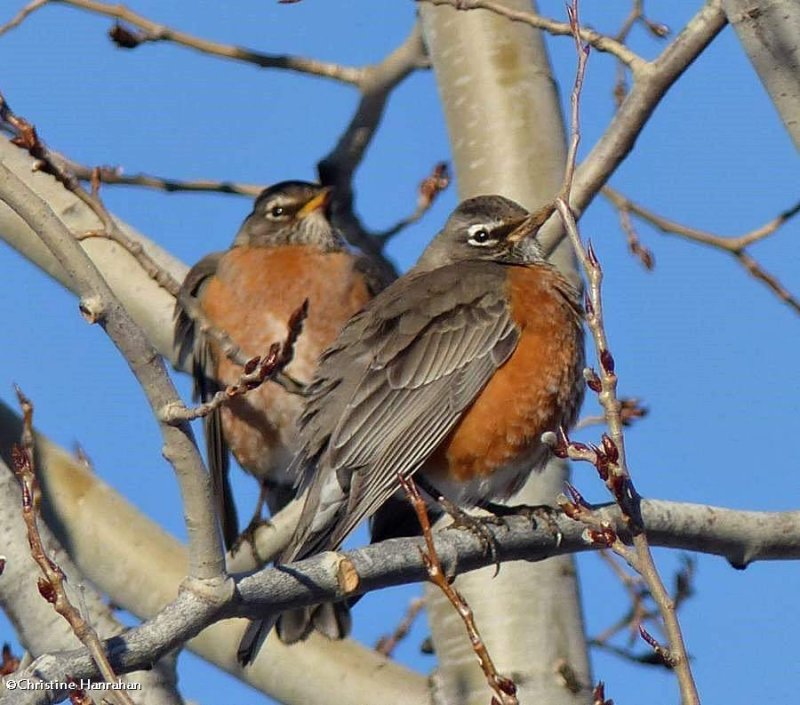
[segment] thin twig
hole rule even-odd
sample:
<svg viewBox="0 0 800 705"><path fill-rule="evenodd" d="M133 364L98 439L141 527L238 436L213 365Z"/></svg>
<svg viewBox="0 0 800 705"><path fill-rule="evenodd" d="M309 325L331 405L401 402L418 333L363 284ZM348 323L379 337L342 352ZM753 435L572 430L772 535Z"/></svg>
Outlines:
<svg viewBox="0 0 800 705"><path fill-rule="evenodd" d="M660 39L666 38L670 32L669 27L661 23L654 22L647 18L644 12L644 0L633 0L630 12L625 19L613 39L624 45L634 25L641 24L654 36ZM619 107L627 94L626 71L626 65L623 61L617 60L616 76L613 93L617 107Z"/></svg>
<svg viewBox="0 0 800 705"><path fill-rule="evenodd" d="M747 247L772 235L785 223L800 213L800 201L759 227L736 237L723 237L704 230L684 225L662 216L635 202L618 191L605 185L602 190L603 195L617 208L621 215L632 214L645 221L663 233L673 235L730 253L752 276L766 284L778 297L800 314L800 300L789 292L776 277L769 273L746 251Z"/></svg>
<svg viewBox="0 0 800 705"><path fill-rule="evenodd" d="M425 504L413 479L398 476L398 480L417 515L425 539L426 550L420 552L431 582L439 588L450 602L463 621L473 649L490 688L494 694L496 701L499 705L518 705L516 694L517 688L512 680L498 674L487 648L480 635L474 620L474 614L462 596L449 582L443 569L434 545L430 522Z"/></svg>
<svg viewBox="0 0 800 705"><path fill-rule="evenodd" d="M572 178L580 135L579 97L586 63L586 52L577 30L575 34L578 65L571 103L571 138L564 186L555 204L588 281L588 292L585 304L587 325L592 335L600 365L600 375L587 369L587 384L596 394L605 414L609 434L603 434L601 447L592 447L570 443L562 430L558 454L592 462L619 505L632 537L633 551L623 544L617 535L603 527L597 540L605 544L620 555L644 578L661 613L669 644L669 650L663 648L640 626L640 633L677 673L683 705L696 705L699 699L679 623L676 616L675 605L657 571L641 517L640 498L633 485L627 466L620 402L617 397L617 376L604 325L602 295L602 269L591 245L584 247L569 202L570 185L567 180ZM579 502L563 503L565 511L573 510L571 515L579 520L586 514ZM577 0L569 10L571 25L578 27Z"/></svg>
<svg viewBox="0 0 800 705"><path fill-rule="evenodd" d="M308 314L308 299L294 312L287 323L288 331L285 341L273 343L266 355L253 358L244 364L242 373L236 382L219 391L208 401L193 408L186 408L183 404L167 407L162 410L161 419L169 424L177 424L206 416L224 404L257 388L267 381L277 381L278 377L292 361L297 340L302 331L304 321Z"/></svg>
<svg viewBox="0 0 800 705"><path fill-rule="evenodd" d="M716 235L707 231L683 225L664 217L645 207L635 202L609 186L605 186L601 191L618 209L630 212L646 221L665 234L677 235L689 240L721 249L735 254L742 252L746 247L771 235L789 220L800 213L800 201L778 215L766 223L738 237L725 237Z"/></svg>
<svg viewBox="0 0 800 705"><path fill-rule="evenodd" d="M0 36L20 25L27 17L49 2L51 0L34 0L25 6L10 20L6 23L0 26Z"/></svg>
<svg viewBox="0 0 800 705"><path fill-rule="evenodd" d="M165 370L163 362L134 321L123 307L70 231L47 204L29 188L4 164L0 163L0 197L26 224L60 262L71 280L80 299L80 310L87 322L99 324L122 354L143 390L157 419L163 408L180 402L177 392ZM159 428L163 441L163 454L174 468L183 498L189 544L189 579L183 584L214 604L223 597L232 584L224 572L224 556L213 503L210 483L188 422L175 427L159 420Z"/></svg>
<svg viewBox="0 0 800 705"><path fill-rule="evenodd" d="M573 34L569 24L544 17L533 12L515 10L496 0L416 0L420 2L427 2L433 5L449 5L461 10L485 9L516 22L521 22L556 36L572 36ZM600 51L613 55L631 69L635 73L647 63L623 43L589 28L580 28L580 39Z"/></svg>
<svg viewBox="0 0 800 705"><path fill-rule="evenodd" d="M132 174L125 174L119 166L110 166L88 167L77 163L63 156L59 155L65 166L70 171L80 180L88 181L96 177L102 184L113 185L124 185L139 186L169 193L188 192L210 192L255 197L264 189L264 185L252 184L206 179L188 180L160 177L155 175L142 173Z"/></svg>
<svg viewBox="0 0 800 705"><path fill-rule="evenodd" d="M0 34L19 25L27 16L44 5L59 3L124 22L138 30L134 31L118 24L109 33L111 38L121 48L132 49L144 43L169 42L192 49L211 56L243 62L263 68L287 70L335 80L352 85L358 85L363 75L363 69L356 67L348 67L298 56L268 54L242 47L207 40L166 26L151 20L121 5L111 5L91 0L46 0L30 4L12 20L0 29Z"/></svg>
<svg viewBox="0 0 800 705"><path fill-rule="evenodd" d="M655 259L651 250L643 245L630 216L630 210L618 209L620 224L626 236L629 251L638 258L642 265L649 271L653 270L655 263Z"/></svg>
<svg viewBox="0 0 800 705"><path fill-rule="evenodd" d="M414 622L424 606L424 598L417 597L412 600L403 618L391 634L381 636L375 646L375 650L390 659L394 650L408 635Z"/></svg>
<svg viewBox="0 0 800 705"><path fill-rule="evenodd" d="M60 567L47 554L38 529L38 516L41 500L41 492L36 473L34 458L33 405L20 389L16 388L17 397L23 412L23 431L20 445L12 449L13 466L21 487L22 499L22 513L25 524L32 557L39 567L44 577L38 581L39 592L67 622L75 635L88 650L92 659L106 682L113 685L119 681L107 658L104 646L98 634L71 602L66 593L66 577ZM112 697L121 705L133 705L133 701L124 690L112 690Z"/></svg>
<svg viewBox="0 0 800 705"><path fill-rule="evenodd" d="M385 244L390 239L412 224L420 220L429 210L440 193L448 187L451 180L447 163L439 162L434 167L430 175L425 178L419 185L417 203L414 211L393 226L381 232L373 235Z"/></svg>
<svg viewBox="0 0 800 705"><path fill-rule="evenodd" d="M425 551L419 549L431 582L442 591L464 623L470 643L483 673L499 705L519 705L517 698L517 687L511 679L499 674L475 623L475 616L464 598L450 583L444 570L433 542L433 535L427 509L414 480L398 474L398 480L416 514L425 542Z"/></svg>
<svg viewBox="0 0 800 705"><path fill-rule="evenodd" d="M22 117L13 112L1 92L0 95L0 122L8 127L16 136L10 141L17 146L26 150L36 161L35 169L49 174L87 205L99 219L103 227L101 232L91 231L90 236L105 237L119 244L137 260L144 271L158 284L172 295L177 296L181 284L145 251L141 244L128 237L116 223L97 194L87 192L73 173L64 168L61 159L52 152L40 138L34 125Z"/></svg>

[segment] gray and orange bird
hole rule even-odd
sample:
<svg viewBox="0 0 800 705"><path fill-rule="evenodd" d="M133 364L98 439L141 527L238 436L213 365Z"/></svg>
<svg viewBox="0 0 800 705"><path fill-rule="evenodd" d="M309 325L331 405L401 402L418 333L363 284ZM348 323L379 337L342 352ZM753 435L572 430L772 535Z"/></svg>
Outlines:
<svg viewBox="0 0 800 705"><path fill-rule="evenodd" d="M478 196L460 204L414 268L383 291L350 320L320 360L300 422L300 450L291 468L301 474L300 489L306 499L297 530L277 562L286 563L339 547L356 526L399 492L398 476L410 477L417 473L439 493L462 506L505 500L518 491L531 472L543 468L551 453L541 440L543 433L573 426L583 397L584 344L580 298L573 286L544 258L536 237L542 219L502 196ZM239 661L249 663L276 621L278 634L306 635L312 610L294 610L251 623L239 647Z"/></svg>
<svg viewBox="0 0 800 705"><path fill-rule="evenodd" d="M217 342L205 335L180 303L182 296L194 297L206 320L229 337L247 359L265 353L272 343L283 341L288 333L287 324L293 313L308 300L308 315L285 373L302 383L310 381L321 353L334 341L344 323L364 306L381 284L364 259L350 252L328 217L331 189L300 181L286 181L269 187L260 194L228 250L207 255L190 270L184 282L175 317L175 344L179 366L192 368L195 396L203 402L239 378L243 369L225 355ZM237 518L229 483L229 449L241 466L258 479L271 514L276 512L294 497L295 473L291 463L298 445L296 423L303 406L303 398L270 381L221 407L203 419L208 460L227 548L233 546L238 534ZM333 637L340 637L349 629L346 623L321 625L322 631Z"/></svg>

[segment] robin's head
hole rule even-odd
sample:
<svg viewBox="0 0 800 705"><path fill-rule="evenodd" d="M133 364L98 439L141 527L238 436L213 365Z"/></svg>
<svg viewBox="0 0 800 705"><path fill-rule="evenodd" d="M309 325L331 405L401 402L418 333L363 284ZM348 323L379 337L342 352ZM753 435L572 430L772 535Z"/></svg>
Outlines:
<svg viewBox="0 0 800 705"><path fill-rule="evenodd" d="M532 214L515 202L499 195L485 195L471 198L462 202L451 215L443 228L425 250L417 264L416 269L432 269L459 261L472 260L488 260L512 264L523 264L545 260L535 236L544 219Z"/></svg>
<svg viewBox="0 0 800 705"><path fill-rule="evenodd" d="M341 237L331 224L329 216L329 207L332 193L330 188L301 181L284 181L263 190L256 199L253 210L245 220L235 238L234 245L242 246L309 245L328 250L341 248L344 244Z"/></svg>

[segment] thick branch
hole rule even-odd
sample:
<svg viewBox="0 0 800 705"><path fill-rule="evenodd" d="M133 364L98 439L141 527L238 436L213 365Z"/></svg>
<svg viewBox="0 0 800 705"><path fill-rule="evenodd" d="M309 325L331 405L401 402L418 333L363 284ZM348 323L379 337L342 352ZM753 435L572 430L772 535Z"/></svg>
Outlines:
<svg viewBox="0 0 800 705"><path fill-rule="evenodd" d="M43 488L43 514L88 581L110 596L114 603L142 619L151 618L172 601L185 574L188 561L186 548L101 480L99 475L41 435L36 433L36 451ZM424 678L349 640L333 645L325 639L312 639L290 650L271 640L266 644L263 654L252 667L242 670L234 657L245 623L229 619L202 631L187 647L215 665L279 701L312 702L321 693L336 690L340 705L362 705L368 692L378 702L399 703L402 695L412 702L424 702L427 691ZM266 556L285 545L297 521L301 504L294 502L278 514L257 535L259 555ZM19 439L22 424L17 414L0 401L0 455L10 460L11 445ZM256 566L249 551L238 551L228 571L252 571ZM348 672L347 688L341 686L341 672ZM146 546L148 550L131 550L131 546ZM315 673L315 679L308 680L308 673Z"/></svg>
<svg viewBox="0 0 800 705"><path fill-rule="evenodd" d="M394 88L416 69L427 64L421 29L416 24L404 42L379 63L366 68L359 84L362 96L358 106L348 126L331 152L318 163L320 182L335 187L334 218L350 242L372 258L390 279L397 275L393 266L381 253L385 242L380 238L371 237L365 230L353 211L352 178L380 123L388 99Z"/></svg>
<svg viewBox="0 0 800 705"><path fill-rule="evenodd" d="M339 586L338 554L326 553L279 569L271 568L238 581L237 602L215 607L185 591L155 619L114 641L110 661L118 673L146 666L147 662L199 632L204 626L225 616L263 614L265 610L279 610L342 597L351 593L350 586ZM649 540L654 545L721 555L739 569L756 560L800 559L800 512L747 512L708 506L648 500L642 502L642 516ZM502 560L535 560L599 548L585 540L583 525L559 515L555 520L561 536L555 536L551 526L544 525L532 530L528 518L510 518L506 527L490 527ZM421 554L422 539L396 539L343 554L359 576L358 593L409 582L427 579L427 570ZM479 539L464 531L446 530L435 533L435 548L446 574L471 570L490 564L493 558L487 556ZM43 679L59 679L70 673L76 678L96 676L91 660L84 652L72 652L35 661L34 667ZM625 522L616 505L596 509L600 521L608 522L624 541L630 541ZM40 692L13 703L43 703ZM409 693L402 703L420 703L419 692Z"/></svg>
<svg viewBox="0 0 800 705"><path fill-rule="evenodd" d="M744 49L763 83L796 147L800 149L800 41L800 5L794 0L722 0L729 21L733 26Z"/></svg>
<svg viewBox="0 0 800 705"><path fill-rule="evenodd" d="M178 395L167 374L162 361L114 295L103 278L68 230L46 203L14 176L13 172L0 163L0 192L4 200L39 236L69 274L81 300L81 311L88 321L100 323L126 360L143 389L157 418L167 405L181 404ZM173 463L182 492L190 546L190 576L206 583L206 589L223 591L220 581L224 569L223 552L211 495L210 480L204 468L188 422L175 426L160 421L165 456Z"/></svg>

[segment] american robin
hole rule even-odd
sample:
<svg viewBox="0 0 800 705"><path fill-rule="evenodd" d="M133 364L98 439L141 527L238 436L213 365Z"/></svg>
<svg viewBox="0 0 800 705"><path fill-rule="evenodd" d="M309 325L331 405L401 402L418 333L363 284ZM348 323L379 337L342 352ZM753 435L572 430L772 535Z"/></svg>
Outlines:
<svg viewBox="0 0 800 705"><path fill-rule="evenodd" d="M410 477L416 472L443 496L462 506L505 500L519 490L531 471L543 468L551 453L541 440L542 433L573 425L582 400L584 360L582 310L577 290L545 259L535 237L543 219L502 196L478 196L461 203L411 271L393 283L350 320L320 360L300 422L300 450L292 466L302 470L300 489L307 497L297 529L278 562L285 563L338 547L351 531L399 491L398 476ZM251 624L237 652L241 663L249 663L276 621L279 635L296 611Z"/></svg>
<svg viewBox="0 0 800 705"><path fill-rule="evenodd" d="M185 296L193 297L209 323L226 334L247 358L265 353L273 342L285 340L291 315L308 300L308 314L286 373L302 383L310 380L321 352L333 342L343 324L369 300L381 285L364 258L352 254L328 218L331 190L312 183L285 181L262 191L228 251L207 255L189 271L176 305L175 344L181 366L191 358L195 396L204 401L239 378L243 369L225 355L219 344L205 334L180 303ZM229 448L241 466L262 483L262 493L272 514L294 497L295 477L290 465L297 447L296 422L303 405L302 397L290 393L275 383L269 382L211 413L204 422L209 467L221 517L226 545L230 548L238 537L237 519L228 480ZM332 636L341 636L342 629L331 626Z"/></svg>

